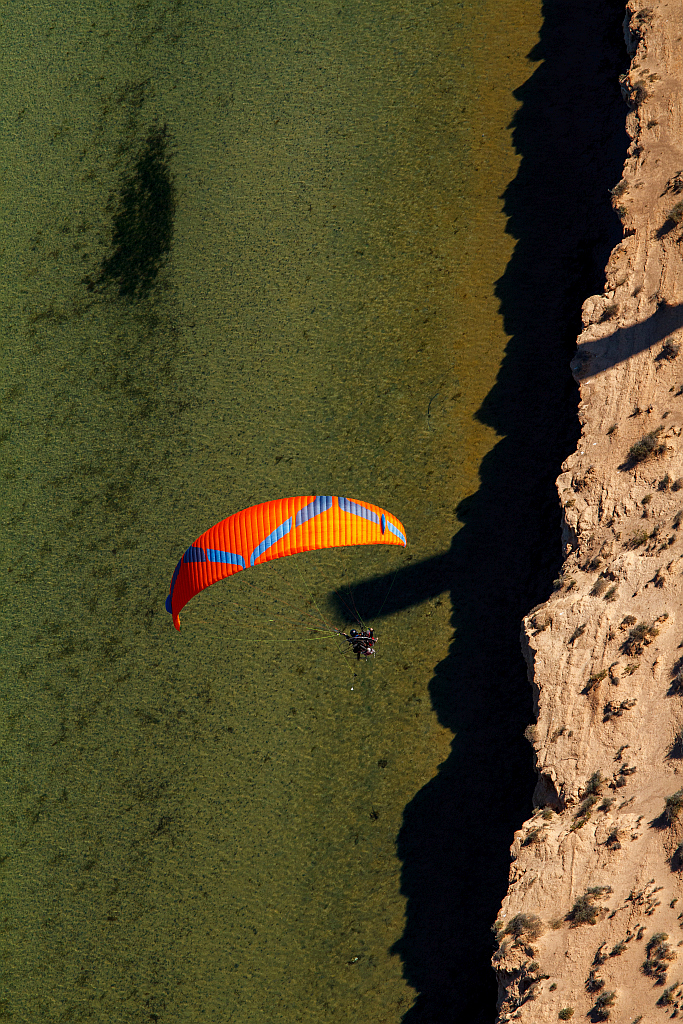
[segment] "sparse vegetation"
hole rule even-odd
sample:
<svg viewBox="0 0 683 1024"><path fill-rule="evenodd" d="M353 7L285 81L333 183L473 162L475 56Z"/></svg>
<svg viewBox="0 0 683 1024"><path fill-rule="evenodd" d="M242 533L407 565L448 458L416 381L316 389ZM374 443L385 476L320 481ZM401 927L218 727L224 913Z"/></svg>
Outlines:
<svg viewBox="0 0 683 1024"><path fill-rule="evenodd" d="M608 589L610 585L609 581L603 578L599 578L593 586L590 592L591 596L601 597Z"/></svg>
<svg viewBox="0 0 683 1024"><path fill-rule="evenodd" d="M604 600L608 601L612 601L616 600L618 586L614 583L607 591L604 596Z"/></svg>
<svg viewBox="0 0 683 1024"><path fill-rule="evenodd" d="M632 615L625 616L620 625L622 629L628 628L629 626L634 625L637 621L636 617Z"/></svg>
<svg viewBox="0 0 683 1024"><path fill-rule="evenodd" d="M520 944L521 940L532 940L537 938L543 933L543 924L539 917L535 915L521 913L512 918L505 928L504 933L512 936L515 940L515 944Z"/></svg>
<svg viewBox="0 0 683 1024"><path fill-rule="evenodd" d="M665 989L661 996L657 1002L657 1005L662 1006L669 1006L674 1004L674 993L678 985L676 982L675 984Z"/></svg>
<svg viewBox="0 0 683 1024"><path fill-rule="evenodd" d="M598 810L606 812L610 810L614 803L614 798L608 797L604 798L602 802L598 808Z"/></svg>
<svg viewBox="0 0 683 1024"><path fill-rule="evenodd" d="M680 477L675 480L671 486L671 491L677 491L683 489L683 477Z"/></svg>
<svg viewBox="0 0 683 1024"><path fill-rule="evenodd" d="M609 1019L610 1013L608 1007L612 1006L616 999L616 992L611 991L607 992L603 992L597 999L591 1013L592 1021L604 1021Z"/></svg>
<svg viewBox="0 0 683 1024"><path fill-rule="evenodd" d="M614 434L617 430L618 429L618 425L619 424L615 423L609 427L607 431L607 435L610 436Z"/></svg>
<svg viewBox="0 0 683 1024"><path fill-rule="evenodd" d="M673 794L665 799L665 807L664 814L669 825L673 824L678 818L683 808L683 789L680 789Z"/></svg>
<svg viewBox="0 0 683 1024"><path fill-rule="evenodd" d="M600 682L606 677L608 671L609 670L605 669L598 672L591 674L589 678L585 688L585 692L589 692Z"/></svg>
<svg viewBox="0 0 683 1024"><path fill-rule="evenodd" d="M591 776L587 782L584 792L584 796L600 793L605 780L599 771L595 771Z"/></svg>
<svg viewBox="0 0 683 1024"><path fill-rule="evenodd" d="M672 484L672 480L668 473L667 473L662 480L659 481L658 488L661 491L665 491L669 489Z"/></svg>
<svg viewBox="0 0 683 1024"><path fill-rule="evenodd" d="M605 984L604 980L602 978L596 977L594 968L591 970L585 984L586 991L591 994L599 992L604 988Z"/></svg>
<svg viewBox="0 0 683 1024"><path fill-rule="evenodd" d="M643 545L649 540L649 534L644 530L638 530L626 541L624 546L630 550L634 550Z"/></svg>
<svg viewBox="0 0 683 1024"><path fill-rule="evenodd" d="M671 209L667 215L667 219L677 225L681 224L683 221L683 200L675 204Z"/></svg>
<svg viewBox="0 0 683 1024"><path fill-rule="evenodd" d="M603 942L597 950L593 959L593 966L600 966L606 962L607 956L604 952L605 943Z"/></svg>
<svg viewBox="0 0 683 1024"><path fill-rule="evenodd" d="M683 693L683 668L680 668L675 674L670 687L670 694L678 694Z"/></svg>
<svg viewBox="0 0 683 1024"><path fill-rule="evenodd" d="M674 361L680 352L680 345L674 343L671 339L667 339L656 358L657 361ZM680 206L681 210L681 219L683 219L683 201L673 208L675 209Z"/></svg>
<svg viewBox="0 0 683 1024"><path fill-rule="evenodd" d="M619 833L618 828L615 827L610 833L604 845L609 849L615 851L621 849L621 844L619 838ZM620 954L615 952L616 948L616 945L610 954L612 956ZM620 952L624 950L619 950Z"/></svg>
<svg viewBox="0 0 683 1024"><path fill-rule="evenodd" d="M559 1011L558 1015L558 1019L565 1021L569 1020L573 1017L574 1013L573 1008L569 1007L565 1007Z"/></svg>
<svg viewBox="0 0 683 1024"><path fill-rule="evenodd" d="M575 629L568 641L569 644L573 644L577 639L581 637L587 628L587 624L583 624Z"/></svg>
<svg viewBox="0 0 683 1024"><path fill-rule="evenodd" d="M610 952L609 957L615 957L620 955L627 949L627 944L625 940L621 940L617 942Z"/></svg>
<svg viewBox="0 0 683 1024"><path fill-rule="evenodd" d="M629 449L627 459L630 466L634 466L643 462L653 457L663 454L666 449L664 444L660 443L659 439L664 427L660 426L645 435Z"/></svg>
<svg viewBox="0 0 683 1024"><path fill-rule="evenodd" d="M652 493L648 493L642 498L641 503L644 506L646 506L650 503L652 499Z"/></svg>
<svg viewBox="0 0 683 1024"><path fill-rule="evenodd" d="M585 924L593 925L597 923L598 915L600 908L595 906L595 901L603 896L612 892L612 888L608 886L591 887L581 896L577 898L572 909L567 915L567 920L569 920L572 928Z"/></svg>
<svg viewBox="0 0 683 1024"><path fill-rule="evenodd" d="M609 701L604 707L603 720L606 722L612 720L613 718L620 717L627 711L632 709L637 703L636 699L632 698L620 702L616 701Z"/></svg>
<svg viewBox="0 0 683 1024"><path fill-rule="evenodd" d="M543 839L544 831L542 827L536 827L529 832L522 843L523 848L540 843Z"/></svg>
<svg viewBox="0 0 683 1024"><path fill-rule="evenodd" d="M649 623L641 622L632 628L627 639L622 646L624 653L632 657L642 654L644 646L648 645L659 635L659 631L656 627L654 623Z"/></svg>
<svg viewBox="0 0 683 1024"><path fill-rule="evenodd" d="M678 531L683 521L683 510L680 510L676 515L673 521L673 528Z"/></svg>
<svg viewBox="0 0 683 1024"><path fill-rule="evenodd" d="M575 814L575 821L571 827L571 831L575 831L583 827L591 817L591 813L593 808L600 798L595 795L590 795L582 801Z"/></svg>
<svg viewBox="0 0 683 1024"><path fill-rule="evenodd" d="M642 969L645 974L655 979L657 984L664 984L669 963L675 959L675 954L668 942L668 934L661 932L652 936L647 945L646 950L647 958L642 965Z"/></svg>

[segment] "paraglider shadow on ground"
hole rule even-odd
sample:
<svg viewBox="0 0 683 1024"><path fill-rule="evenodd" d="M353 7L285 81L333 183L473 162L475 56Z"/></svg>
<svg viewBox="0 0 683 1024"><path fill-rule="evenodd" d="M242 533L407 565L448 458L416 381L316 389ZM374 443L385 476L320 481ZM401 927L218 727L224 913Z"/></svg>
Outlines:
<svg viewBox="0 0 683 1024"><path fill-rule="evenodd" d="M492 1024L496 1015L496 981L489 962L494 948L490 929L508 885L509 849L514 832L531 812L535 777L524 729L533 719L532 700L519 640L521 618L549 595L561 561L560 518L555 483L563 459L574 449L578 436L577 391L569 370L585 297L602 290L608 253L622 235L607 192L620 178L627 142L618 78L627 62L622 33L623 3L617 0L601 5L579 0L578 7L546 2L540 40L530 57L543 62L516 94L522 105L514 120L514 143L523 160L504 197L509 231L517 240L514 254L496 289L510 342L497 380L477 415L503 437L482 463L480 489L457 508L462 527L443 556L399 570L382 612L383 616L447 591L451 596L455 634L448 657L438 665L428 687L438 720L455 734L449 758L406 807L396 849L402 861L402 890L407 900L405 930L393 951L402 958L405 979L418 991L415 1003L403 1018L404 1024ZM365 617L384 600L388 580L382 577L353 588L358 610Z"/></svg>

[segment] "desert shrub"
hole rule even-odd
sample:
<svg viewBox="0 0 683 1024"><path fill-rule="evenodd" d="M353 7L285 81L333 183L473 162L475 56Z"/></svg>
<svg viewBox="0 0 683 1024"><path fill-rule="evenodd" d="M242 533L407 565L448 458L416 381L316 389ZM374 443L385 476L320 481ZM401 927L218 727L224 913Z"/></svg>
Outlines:
<svg viewBox="0 0 683 1024"><path fill-rule="evenodd" d="M667 216L667 220L673 221L677 226L683 222L683 200L675 204L669 212Z"/></svg>
<svg viewBox="0 0 683 1024"><path fill-rule="evenodd" d="M593 993L600 992L604 987L605 983L602 978L596 977L594 969L591 970L587 979L586 978L585 986L587 993Z"/></svg>
<svg viewBox="0 0 683 1024"><path fill-rule="evenodd" d="M578 638L580 638L585 631L587 627L587 623L577 627L572 634L568 641L569 644L573 644Z"/></svg>
<svg viewBox="0 0 683 1024"><path fill-rule="evenodd" d="M609 1019L610 1013L608 1008L613 1004L616 999L616 992L611 991L607 992L603 992L597 999L591 1012L592 1021L604 1021Z"/></svg>
<svg viewBox="0 0 683 1024"><path fill-rule="evenodd" d="M683 789L679 789L678 791L665 799L665 808L664 813L668 823L673 824L677 819L683 809Z"/></svg>
<svg viewBox="0 0 683 1024"><path fill-rule="evenodd" d="M678 986L675 984L667 988L666 988L657 1002L657 1005L662 1006L671 1006L674 1002L674 992Z"/></svg>
<svg viewBox="0 0 683 1024"><path fill-rule="evenodd" d="M586 784L584 792L584 796L595 794L599 794L605 781L600 772L601 771L596 771L590 777ZM606 671L600 674L600 678L604 677L606 674Z"/></svg>
<svg viewBox="0 0 683 1024"><path fill-rule="evenodd" d="M538 938L542 934L543 928L543 924L539 917L535 915L521 913L514 916L507 925L503 934L509 934L518 942L523 938L531 940Z"/></svg>
<svg viewBox="0 0 683 1024"><path fill-rule="evenodd" d="M641 500L641 505L646 506L650 503L652 499L652 495L651 493L647 493Z"/></svg>
<svg viewBox="0 0 683 1024"><path fill-rule="evenodd" d="M597 998L595 1005L597 1007L602 1007L611 1006L615 1002L616 998L616 992L612 991L604 992Z"/></svg>
<svg viewBox="0 0 683 1024"><path fill-rule="evenodd" d="M603 713L603 720L607 722L617 717L621 717L625 711L631 710L637 703L636 699L631 698L620 702L616 701L611 701L604 705Z"/></svg>
<svg viewBox="0 0 683 1024"><path fill-rule="evenodd" d="M625 940L621 940L611 949L609 956L613 957L621 955L627 948L627 944Z"/></svg>
<svg viewBox="0 0 683 1024"><path fill-rule="evenodd" d="M675 516L672 524L674 529L678 530L680 527L683 520L683 510L681 510Z"/></svg>
<svg viewBox="0 0 683 1024"><path fill-rule="evenodd" d="M593 966L600 966L606 962L607 956L604 952L605 943L603 942L597 950L593 959Z"/></svg>
<svg viewBox="0 0 683 1024"><path fill-rule="evenodd" d="M595 583L590 592L591 596L601 597L608 589L610 585L609 581L603 578L599 578Z"/></svg>
<svg viewBox="0 0 683 1024"><path fill-rule="evenodd" d="M664 344L662 348L656 357L656 361L674 361L678 355L680 350L680 346L669 339ZM681 208L683 211L683 203L680 203Z"/></svg>
<svg viewBox="0 0 683 1024"><path fill-rule="evenodd" d="M627 639L622 646L624 653L632 657L642 653L644 646L648 645L652 640L659 635L659 630L655 627L654 623L649 624L642 622L632 628Z"/></svg>
<svg viewBox="0 0 683 1024"><path fill-rule="evenodd" d="M601 886L589 888L583 895L578 897L571 911L567 914L567 918L570 922L571 927L577 927L584 924L588 924L593 925L597 923L598 912L599 908L594 905L595 901L602 896L612 892L611 886Z"/></svg>
<svg viewBox="0 0 683 1024"><path fill-rule="evenodd" d="M570 1020L573 1016L574 1012L573 1008L569 1007L565 1007L559 1011L558 1015L558 1019L565 1021Z"/></svg>
<svg viewBox="0 0 683 1024"><path fill-rule="evenodd" d="M659 481L658 488L661 492L667 490L671 487L672 482L671 478L668 473Z"/></svg>
<svg viewBox="0 0 683 1024"><path fill-rule="evenodd" d="M611 850L617 850L621 849L621 844L619 840L619 833L618 828L615 827L610 833L604 845ZM613 950L610 955L616 955Z"/></svg>
<svg viewBox="0 0 683 1024"><path fill-rule="evenodd" d="M668 937L666 933L661 932L652 936L647 945L646 950L647 958L642 965L642 969L645 974L655 979L657 984L664 984L669 963L675 958L675 954L668 942Z"/></svg>
<svg viewBox="0 0 683 1024"><path fill-rule="evenodd" d="M525 838L521 845L525 847L538 844L542 841L544 832L543 827L537 827L532 829Z"/></svg>
<svg viewBox="0 0 683 1024"><path fill-rule="evenodd" d="M683 488L683 477L680 477L675 480L671 486L671 491L677 491Z"/></svg>
<svg viewBox="0 0 683 1024"><path fill-rule="evenodd" d="M661 426L645 435L629 449L627 457L629 464L633 466L641 463L654 456L663 454L665 450L665 446L659 442L659 438L663 430Z"/></svg>
<svg viewBox="0 0 683 1024"><path fill-rule="evenodd" d="M646 543L649 538L649 534L644 530L637 530L625 543L625 547L630 550L634 550Z"/></svg>

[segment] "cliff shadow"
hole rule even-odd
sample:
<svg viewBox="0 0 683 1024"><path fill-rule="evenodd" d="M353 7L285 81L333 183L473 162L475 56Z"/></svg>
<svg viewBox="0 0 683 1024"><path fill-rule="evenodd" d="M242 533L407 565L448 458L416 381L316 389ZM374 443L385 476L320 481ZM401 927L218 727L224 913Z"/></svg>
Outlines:
<svg viewBox="0 0 683 1024"><path fill-rule="evenodd" d="M610 334L583 343L576 355L575 363L577 375L583 379L595 376L643 351L653 348L683 326L683 305L671 305L660 303L652 315L641 321L626 327L619 328ZM676 358L681 346L669 339L653 358L656 363Z"/></svg>
<svg viewBox="0 0 683 1024"><path fill-rule="evenodd" d="M403 1024L492 1024L496 1016L496 981L489 962L494 948L490 929L508 885L509 849L514 832L531 812L535 777L524 729L533 719L531 690L519 644L520 621L530 608L548 597L561 562L560 516L555 484L562 460L574 449L578 438L577 391L570 370L583 299L602 288L609 250L621 239L620 225L610 206L609 189L619 180L627 146L618 76L626 69L622 2L563 4L556 0L543 4L544 26L530 59L543 61L516 94L522 105L514 119L514 143L523 160L504 197L509 230L518 243L496 291L510 341L496 382L477 415L503 437L482 463L479 490L458 506L461 528L444 556L400 570L383 613L450 591L455 635L447 658L438 665L428 688L440 722L455 733L451 752L438 773L406 806L397 846L402 865L402 890L407 900L405 932L392 950L402 958L405 978L419 993ZM355 596L368 609L386 594L386 580L367 582Z"/></svg>

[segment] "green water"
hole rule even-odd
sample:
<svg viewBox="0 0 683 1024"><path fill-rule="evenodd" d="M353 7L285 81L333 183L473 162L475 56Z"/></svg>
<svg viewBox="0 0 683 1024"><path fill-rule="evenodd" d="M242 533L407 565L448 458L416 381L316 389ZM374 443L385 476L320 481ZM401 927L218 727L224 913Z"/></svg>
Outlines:
<svg viewBox="0 0 683 1024"><path fill-rule="evenodd" d="M16 1021L399 1022L415 998L390 947L402 936L405 908L395 843L405 805L437 771L454 740L432 711L427 687L452 638L448 594L376 621L380 639L375 665L355 666L332 641L305 645L240 641L240 601L223 584L186 608L178 635L163 607L179 553L213 522L251 504L288 494L341 494L389 507L407 526L409 547L302 556L281 582L304 615L310 589L325 617L343 623L330 596L335 587L393 573L447 550L459 526L454 509L478 487L478 466L497 437L473 416L495 380L506 341L493 288L513 250L499 198L518 167L508 128L541 20L539 0L480 3L170 3L98 3L8 4L3 39L11 70L3 85L2 388L2 722L5 993L0 1018ZM150 172L160 209L125 235ZM140 262L151 235L151 262Z"/></svg>

